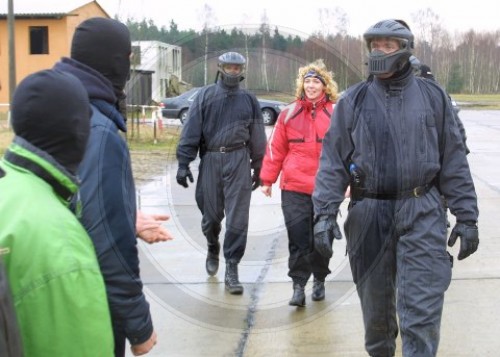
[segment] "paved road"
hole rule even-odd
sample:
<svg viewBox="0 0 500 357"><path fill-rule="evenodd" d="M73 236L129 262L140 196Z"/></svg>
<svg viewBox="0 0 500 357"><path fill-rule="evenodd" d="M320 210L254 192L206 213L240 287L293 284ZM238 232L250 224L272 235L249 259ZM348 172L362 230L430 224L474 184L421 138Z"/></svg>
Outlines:
<svg viewBox="0 0 500 357"><path fill-rule="evenodd" d="M186 189L174 184L175 166L162 177L140 189L140 205L144 211L168 213L173 217L166 225L177 237L174 241L150 246L140 242L141 266L145 289L152 308L154 324L158 334L158 344L149 356L366 356L363 345L363 328L359 301L352 282L345 251L345 240L335 242L335 252L330 267L332 274L326 279L327 299L322 302L313 302L310 298L311 283L308 284L307 307L303 309L292 308L287 304L292 292L291 282L287 276L287 241L277 188L270 200L256 190L252 195L249 236L246 254L240 265L240 278L246 290L242 296L228 295L224 289L224 267L212 278L207 277L204 266L206 243L200 231L200 215L194 202L194 187ZM500 310L500 222L498 208L500 204L500 111L463 111L460 115L466 126L471 153L469 158L479 198L481 243L478 252L462 262L455 262L452 283L446 294L439 356L500 356L499 320ZM344 202L342 209L345 218L346 206ZM397 354L401 355L399 340ZM457 250L453 248L452 253L456 256Z"/></svg>

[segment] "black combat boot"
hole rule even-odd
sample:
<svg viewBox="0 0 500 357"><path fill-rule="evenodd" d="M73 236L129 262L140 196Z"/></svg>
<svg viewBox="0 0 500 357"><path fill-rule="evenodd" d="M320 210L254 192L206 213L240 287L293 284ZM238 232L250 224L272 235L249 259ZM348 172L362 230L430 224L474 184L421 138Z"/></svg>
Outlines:
<svg viewBox="0 0 500 357"><path fill-rule="evenodd" d="M228 290L230 294L235 294L235 295L244 293L243 292L243 287L239 281L238 276L238 264L233 262L227 262L226 264L225 281L225 286L226 290Z"/></svg>
<svg viewBox="0 0 500 357"><path fill-rule="evenodd" d="M218 242L215 244L210 244L208 245L208 249L206 261L206 270L208 274L208 275L213 276L217 273L219 266L219 261L220 243Z"/></svg>
<svg viewBox="0 0 500 357"><path fill-rule="evenodd" d="M295 282L293 284L293 290L294 290L292 298L289 302L289 305L294 306L300 307L304 307L305 305L305 286Z"/></svg>
<svg viewBox="0 0 500 357"><path fill-rule="evenodd" d="M324 281L322 281L316 278L314 278L313 286L312 299L314 301L320 301L325 299L325 288Z"/></svg>

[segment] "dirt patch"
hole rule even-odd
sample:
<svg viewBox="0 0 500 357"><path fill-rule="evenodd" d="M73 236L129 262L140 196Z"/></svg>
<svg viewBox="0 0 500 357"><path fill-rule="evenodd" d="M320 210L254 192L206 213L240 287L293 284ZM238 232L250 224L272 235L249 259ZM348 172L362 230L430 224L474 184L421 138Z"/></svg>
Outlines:
<svg viewBox="0 0 500 357"><path fill-rule="evenodd" d="M140 187L152 181L159 176L165 174L167 165L175 161L174 154L168 153L167 149L161 151L147 150L130 150L133 174L136 186ZM8 128L6 120L0 120L0 159L14 137L13 131Z"/></svg>
<svg viewBox="0 0 500 357"><path fill-rule="evenodd" d="M135 150L130 152L131 156L132 168L136 187L140 187L152 181L157 177L165 174L167 165L168 165L173 161L173 157L164 152L144 151L137 151Z"/></svg>

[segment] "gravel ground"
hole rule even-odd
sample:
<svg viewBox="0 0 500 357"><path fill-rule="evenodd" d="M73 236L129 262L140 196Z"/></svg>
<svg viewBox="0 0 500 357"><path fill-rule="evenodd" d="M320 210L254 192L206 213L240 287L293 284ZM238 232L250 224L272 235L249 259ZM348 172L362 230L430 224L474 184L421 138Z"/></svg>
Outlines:
<svg viewBox="0 0 500 357"><path fill-rule="evenodd" d="M131 151L132 169L136 187L138 188L152 181L156 177L165 173L166 165L173 159L163 152L141 151Z"/></svg>

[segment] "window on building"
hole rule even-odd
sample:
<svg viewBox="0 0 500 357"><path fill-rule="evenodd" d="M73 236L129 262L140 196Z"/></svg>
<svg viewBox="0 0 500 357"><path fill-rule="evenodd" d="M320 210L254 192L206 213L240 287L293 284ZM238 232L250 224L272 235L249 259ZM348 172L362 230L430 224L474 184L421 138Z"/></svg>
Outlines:
<svg viewBox="0 0 500 357"><path fill-rule="evenodd" d="M140 46L132 46L132 53L131 64L136 66L141 64L141 50Z"/></svg>
<svg viewBox="0 0 500 357"><path fill-rule="evenodd" d="M173 69L176 74L179 70L179 52L181 52L177 49L174 49L173 52Z"/></svg>
<svg viewBox="0 0 500 357"><path fill-rule="evenodd" d="M30 42L30 54L34 55L37 54L49 54L48 31L48 26L30 26L29 30Z"/></svg>

